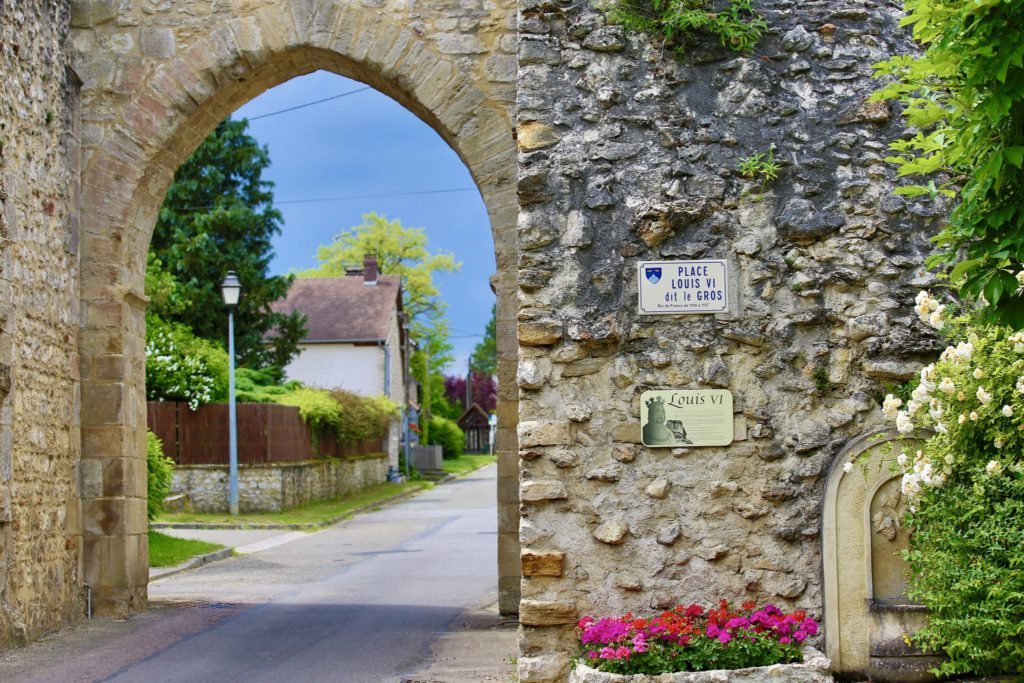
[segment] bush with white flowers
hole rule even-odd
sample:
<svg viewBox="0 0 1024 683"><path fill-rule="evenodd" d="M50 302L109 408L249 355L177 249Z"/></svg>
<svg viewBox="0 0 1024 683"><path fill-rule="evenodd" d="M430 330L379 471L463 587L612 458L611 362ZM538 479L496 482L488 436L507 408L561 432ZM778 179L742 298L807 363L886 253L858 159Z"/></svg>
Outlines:
<svg viewBox="0 0 1024 683"><path fill-rule="evenodd" d="M146 395L149 400L185 401L193 411L201 405L226 398L227 389L227 371L228 361L226 352L214 343L198 338L185 326L165 322L154 315L147 315L146 362Z"/></svg>
<svg viewBox="0 0 1024 683"><path fill-rule="evenodd" d="M937 669L943 674L1024 674L1024 425L1024 333L964 317L949 319L944 305L924 291L916 300L917 314L951 341L937 362L922 369L906 402L890 394L881 408L900 433L918 439L919 447L898 450L896 465L902 475L902 491L909 503L907 524L914 529L907 558L911 566L910 596L930 608L929 626L915 637L917 644L929 650L946 652L948 660Z"/></svg>

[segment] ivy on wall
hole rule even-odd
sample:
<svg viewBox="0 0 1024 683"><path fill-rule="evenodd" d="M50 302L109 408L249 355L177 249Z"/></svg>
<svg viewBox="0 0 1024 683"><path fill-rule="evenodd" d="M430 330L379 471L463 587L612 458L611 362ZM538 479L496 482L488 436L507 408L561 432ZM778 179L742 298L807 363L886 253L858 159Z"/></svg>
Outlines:
<svg viewBox="0 0 1024 683"><path fill-rule="evenodd" d="M685 51L685 44L703 35L715 36L726 48L737 51L751 50L759 40L767 24L752 6L752 0L615 0L608 14L610 19L631 30L660 34L679 52Z"/></svg>

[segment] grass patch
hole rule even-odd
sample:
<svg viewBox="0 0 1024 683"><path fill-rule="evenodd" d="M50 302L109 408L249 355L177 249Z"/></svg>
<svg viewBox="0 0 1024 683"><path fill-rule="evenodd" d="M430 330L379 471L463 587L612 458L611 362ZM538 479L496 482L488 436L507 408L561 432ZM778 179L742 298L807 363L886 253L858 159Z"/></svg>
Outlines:
<svg viewBox="0 0 1024 683"><path fill-rule="evenodd" d="M222 549L224 546L219 544L195 540L183 539L166 535L156 531L148 531L149 545L149 567L165 567L177 565L193 557Z"/></svg>
<svg viewBox="0 0 1024 683"><path fill-rule="evenodd" d="M468 473L485 466L496 462L498 457L484 454L479 455L473 454L465 454L456 458L448 459L444 459L442 463L443 470L447 473L457 476L461 476Z"/></svg>
<svg viewBox="0 0 1024 683"><path fill-rule="evenodd" d="M371 505L401 493L432 487L432 483L424 481L414 481L401 483L389 482L376 485L344 497L328 501L312 502L286 511L267 513L248 513L234 516L224 513L165 513L154 521L165 523L203 523L244 525L286 524L325 524L337 518L348 515L358 508Z"/></svg>

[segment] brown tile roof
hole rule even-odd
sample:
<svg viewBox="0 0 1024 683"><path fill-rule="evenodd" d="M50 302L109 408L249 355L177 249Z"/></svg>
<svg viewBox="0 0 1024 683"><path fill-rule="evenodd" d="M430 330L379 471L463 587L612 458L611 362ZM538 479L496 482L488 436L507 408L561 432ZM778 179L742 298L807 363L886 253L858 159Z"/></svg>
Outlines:
<svg viewBox="0 0 1024 683"><path fill-rule="evenodd" d="M400 277L396 275L380 275L375 286L364 285L363 275L326 278L297 278L293 283L286 297L274 303L272 307L277 312L290 313L298 309L308 317L306 342L327 341L382 340L387 338L390 324L400 307Z"/></svg>

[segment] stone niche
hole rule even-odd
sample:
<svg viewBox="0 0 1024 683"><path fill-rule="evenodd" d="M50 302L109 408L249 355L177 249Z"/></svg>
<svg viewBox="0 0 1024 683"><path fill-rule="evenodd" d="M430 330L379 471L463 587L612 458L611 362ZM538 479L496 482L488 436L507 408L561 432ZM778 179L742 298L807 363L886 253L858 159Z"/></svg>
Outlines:
<svg viewBox="0 0 1024 683"><path fill-rule="evenodd" d="M906 636L925 625L926 609L906 597L908 567L900 553L909 547L910 530L900 522L906 503L900 491L900 476L893 473L894 460L902 450L912 455L919 445L919 441L899 439L898 435L884 432L863 436L850 443L835 462L827 484L823 515L822 548L825 607L825 650L838 674L865 676L875 681L916 681L933 680L927 669L936 664L936 659L909 645ZM847 474L842 468L848 462L854 463L854 469Z"/></svg>

